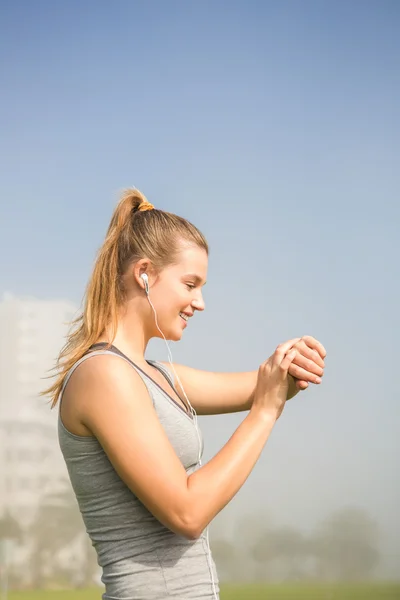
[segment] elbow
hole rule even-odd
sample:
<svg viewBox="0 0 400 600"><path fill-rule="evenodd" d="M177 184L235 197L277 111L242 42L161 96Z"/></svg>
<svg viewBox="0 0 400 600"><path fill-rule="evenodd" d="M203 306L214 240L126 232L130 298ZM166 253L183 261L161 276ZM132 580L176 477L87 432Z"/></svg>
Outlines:
<svg viewBox="0 0 400 600"><path fill-rule="evenodd" d="M181 530L181 535L190 541L195 541L200 538L203 530L201 528L187 527Z"/></svg>
<svg viewBox="0 0 400 600"><path fill-rule="evenodd" d="M175 496L173 505L169 507L168 513L164 515L167 517L164 522L171 531L191 541L194 541L200 538L209 521L205 502L201 502L198 498L191 493L185 493L187 494Z"/></svg>
<svg viewBox="0 0 400 600"><path fill-rule="evenodd" d="M174 528L174 531L180 535L191 541L194 541L200 538L205 528L198 518L190 515L182 515L179 521Z"/></svg>
<svg viewBox="0 0 400 600"><path fill-rule="evenodd" d="M185 538L191 541L194 541L200 538L203 531L204 530L200 527L195 527L191 526L193 527L188 527L185 529L183 534Z"/></svg>

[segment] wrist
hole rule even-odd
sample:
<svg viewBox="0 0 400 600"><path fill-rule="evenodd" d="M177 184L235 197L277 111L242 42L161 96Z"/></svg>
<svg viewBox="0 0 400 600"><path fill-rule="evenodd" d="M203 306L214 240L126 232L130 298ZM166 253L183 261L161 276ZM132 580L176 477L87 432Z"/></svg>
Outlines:
<svg viewBox="0 0 400 600"><path fill-rule="evenodd" d="M264 407L265 406L260 406L256 403L253 403L249 414L254 415L258 422L264 422L266 426L273 426L279 417L278 411L276 409Z"/></svg>

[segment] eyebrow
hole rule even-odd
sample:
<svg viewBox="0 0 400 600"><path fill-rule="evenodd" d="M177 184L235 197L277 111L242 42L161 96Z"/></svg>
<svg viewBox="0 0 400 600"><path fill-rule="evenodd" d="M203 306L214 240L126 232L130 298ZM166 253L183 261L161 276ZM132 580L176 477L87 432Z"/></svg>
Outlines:
<svg viewBox="0 0 400 600"><path fill-rule="evenodd" d="M189 277L193 278L196 282L197 283L201 284L203 281L201 277L196 274L190 273L188 274L186 274L185 277ZM204 281L203 285L207 285L205 284L208 282Z"/></svg>

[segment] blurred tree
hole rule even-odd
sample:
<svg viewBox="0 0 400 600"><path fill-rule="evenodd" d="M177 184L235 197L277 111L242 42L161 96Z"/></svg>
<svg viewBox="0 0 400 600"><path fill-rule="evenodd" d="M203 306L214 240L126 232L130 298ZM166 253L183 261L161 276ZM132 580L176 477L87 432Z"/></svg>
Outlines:
<svg viewBox="0 0 400 600"><path fill-rule="evenodd" d="M265 560L260 561L255 559L253 552L254 546L263 540L267 539L271 530L271 521L269 517L266 513L259 512L251 514L244 515L238 522L234 530L234 538L237 551L236 579L244 581L251 581L258 580L262 581L267 579L267 564Z"/></svg>
<svg viewBox="0 0 400 600"><path fill-rule="evenodd" d="M252 547L252 556L260 565L264 565L265 573L267 579L272 579L276 578L288 580L295 580L304 579L306 576L304 565L309 555L309 546L306 539L302 533L291 527L274 528L267 532L264 536L259 538Z"/></svg>
<svg viewBox="0 0 400 600"><path fill-rule="evenodd" d="M316 562L316 574L317 578L348 581L369 579L379 562L378 539L379 535L377 523L362 509L348 507L335 512L322 522L310 542L310 551L314 554Z"/></svg>
<svg viewBox="0 0 400 600"><path fill-rule="evenodd" d="M29 532L31 540L31 557L32 579L34 586L38 588L44 587L47 579L51 578L60 568L59 562L59 553L83 536L85 530L75 497L68 482L66 482L63 489L56 493L49 494L43 498L37 510L36 515ZM81 568L86 569L85 560Z"/></svg>
<svg viewBox="0 0 400 600"><path fill-rule="evenodd" d="M215 539L210 543L212 554L216 564L220 581L234 581L236 577L237 560L238 558L235 546L229 541L222 539Z"/></svg>
<svg viewBox="0 0 400 600"><path fill-rule="evenodd" d="M22 538L22 532L19 524L17 520L11 515L9 511L6 511L3 516L0 520L0 540L11 540L20 541Z"/></svg>
<svg viewBox="0 0 400 600"><path fill-rule="evenodd" d="M18 522L11 514L7 509L0 521L0 584L2 589L7 589L10 583L12 571L11 567L13 550L16 546L20 544L23 538L23 532Z"/></svg>

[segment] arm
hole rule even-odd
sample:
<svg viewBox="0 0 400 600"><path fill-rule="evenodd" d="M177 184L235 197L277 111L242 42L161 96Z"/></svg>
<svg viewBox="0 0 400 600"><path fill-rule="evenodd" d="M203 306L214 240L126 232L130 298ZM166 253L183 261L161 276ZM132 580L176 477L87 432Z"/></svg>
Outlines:
<svg viewBox="0 0 400 600"><path fill-rule="evenodd" d="M204 371L178 364L174 364L174 368L193 407L198 415L207 415L231 413L250 410L252 406L258 371L235 373L222 373ZM289 382L288 399L294 397L299 391L296 385L296 380L289 375ZM178 381L174 385L184 398ZM162 363L166 368L170 369L170 364Z"/></svg>
<svg viewBox="0 0 400 600"><path fill-rule="evenodd" d="M145 386L138 374L124 361L117 357L97 356L82 364L76 371L74 383L80 409L80 420L98 439L115 469L124 482L158 520L173 531L190 539L196 539L212 519L233 497L244 483L254 466L268 438L276 420L274 414L255 405L227 443L216 456L205 465L189 476L176 455L158 419Z"/></svg>
<svg viewBox="0 0 400 600"><path fill-rule="evenodd" d="M257 371L237 373L218 373L203 371L174 363L174 368L193 407L199 415L207 415L229 413L250 410L252 405L257 378ZM296 350L296 356L289 369L289 385L287 399L291 399L302 389L306 389L310 382L318 384L323 373L326 352L323 346L316 340L310 336L304 336L293 346ZM183 395L178 380L176 386L179 392ZM163 363L169 369L169 363Z"/></svg>
<svg viewBox="0 0 400 600"><path fill-rule="evenodd" d="M213 372L204 371L178 364L174 364L174 368L191 403L198 415L206 415L230 413L251 410L257 378L257 371L235 373ZM184 397L179 381L175 380L175 386L179 394ZM167 363L162 364L171 371L171 366Z"/></svg>

